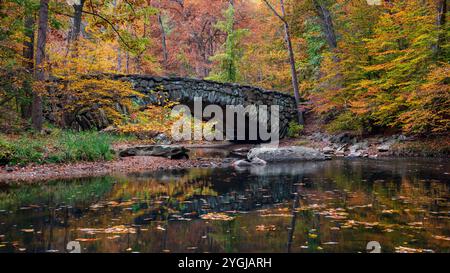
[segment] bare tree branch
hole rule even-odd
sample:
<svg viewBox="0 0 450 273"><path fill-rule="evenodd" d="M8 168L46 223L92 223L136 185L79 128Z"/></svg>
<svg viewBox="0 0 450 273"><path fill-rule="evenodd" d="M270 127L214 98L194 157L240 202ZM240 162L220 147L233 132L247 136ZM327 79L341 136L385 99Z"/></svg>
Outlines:
<svg viewBox="0 0 450 273"><path fill-rule="evenodd" d="M83 10L82 12L89 15L95 16L101 19L107 23L109 25L110 25L113 30L117 35L124 45L129 49L133 49L132 47L128 45L128 44L123 38L120 34L118 30L108 19L101 15L97 13L92 12ZM51 11L57 14L73 18L73 15L64 13L60 11L52 9L51 10Z"/></svg>
<svg viewBox="0 0 450 273"><path fill-rule="evenodd" d="M263 0L263 1L272 11L282 22L287 23L283 15L282 17L275 9L267 0Z"/></svg>
<svg viewBox="0 0 450 273"><path fill-rule="evenodd" d="M127 0L124 1L128 4L132 11L135 16L136 14L135 10L132 4Z"/></svg>
<svg viewBox="0 0 450 273"><path fill-rule="evenodd" d="M97 13L87 11L83 10L83 13L89 14L90 15L95 16L101 19L107 23L118 36L119 38L125 46L129 49L133 49L132 47L128 45L128 44L123 38L120 34L116 27L115 27L113 23L111 23L108 19L101 15Z"/></svg>

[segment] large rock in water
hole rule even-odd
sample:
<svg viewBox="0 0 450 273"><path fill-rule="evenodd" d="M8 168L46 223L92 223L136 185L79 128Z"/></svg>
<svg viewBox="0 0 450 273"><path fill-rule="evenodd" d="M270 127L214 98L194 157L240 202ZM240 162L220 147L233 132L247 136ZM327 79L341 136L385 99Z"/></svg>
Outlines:
<svg viewBox="0 0 450 273"><path fill-rule="evenodd" d="M146 145L142 146L136 146L127 148L119 151L119 157L138 156L159 156L168 158L172 159L189 158L187 153L189 150L182 146L168 145Z"/></svg>
<svg viewBox="0 0 450 273"><path fill-rule="evenodd" d="M247 156L250 161L252 161L256 158L262 159L267 162L286 162L303 161L326 160L327 158L324 153L321 152L312 148L297 146L292 146L290 147L284 147L272 148L268 147L251 149Z"/></svg>

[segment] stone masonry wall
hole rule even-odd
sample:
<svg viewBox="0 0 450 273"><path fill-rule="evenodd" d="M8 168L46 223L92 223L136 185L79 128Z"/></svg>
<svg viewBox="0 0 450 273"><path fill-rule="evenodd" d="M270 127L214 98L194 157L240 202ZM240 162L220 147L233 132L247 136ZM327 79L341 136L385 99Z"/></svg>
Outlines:
<svg viewBox="0 0 450 273"><path fill-rule="evenodd" d="M131 82L134 89L146 95L140 104L163 104L166 99L183 103L192 103L195 97L202 97L203 105L216 104L221 106L232 105L241 105L245 106L250 105L279 105L280 109L280 136L283 137L286 135L289 121L296 119L297 115L295 100L293 96L279 92L266 90L257 87L245 85L240 85L232 83L220 83L212 81L188 78L174 77L169 78L143 75L115 75L105 75L112 79Z"/></svg>
<svg viewBox="0 0 450 273"><path fill-rule="evenodd" d="M280 112L280 137L286 136L289 122L297 117L296 105L294 97L280 92L266 90L252 86L229 83L221 83L205 80L177 77L172 77L168 78L155 76L141 75L98 74L100 75L89 75L84 77L101 79L105 78L114 80L130 82L135 90L140 92L145 95L144 98L135 98L140 105L154 104L163 105L167 100L172 101L176 101L192 107L194 101L194 97L201 97L203 106L214 104L224 107L228 105L267 105L269 109L271 105L278 105ZM88 108L84 111L78 112L75 116L71 116L64 119L63 125L76 130L99 129L103 129L109 125L108 119L102 111L89 111L93 109ZM53 115L54 110L59 108L57 105L52 105L46 112L46 118L52 122L56 122L56 118ZM127 109L123 109L121 105L115 105L119 112L127 113ZM52 81L59 81L56 78Z"/></svg>

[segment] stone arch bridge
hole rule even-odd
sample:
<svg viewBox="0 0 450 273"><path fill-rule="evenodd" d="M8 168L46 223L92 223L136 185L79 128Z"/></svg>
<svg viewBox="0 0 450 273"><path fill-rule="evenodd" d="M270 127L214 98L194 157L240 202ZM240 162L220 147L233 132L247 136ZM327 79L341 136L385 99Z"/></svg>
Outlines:
<svg viewBox="0 0 450 273"><path fill-rule="evenodd" d="M297 113L295 100L293 96L281 92L265 90L257 87L246 85L242 85L231 83L222 83L206 80L178 77L163 77L144 75L103 74L89 77L104 77L115 80L130 82L134 89L145 95L143 99L139 99L139 103L143 105L150 104L162 104L167 100L179 102L191 106L195 97L201 97L203 106L214 104L223 107L227 105L243 105L244 107L248 105L279 105L280 129L280 137L286 136L289 122L297 119Z"/></svg>

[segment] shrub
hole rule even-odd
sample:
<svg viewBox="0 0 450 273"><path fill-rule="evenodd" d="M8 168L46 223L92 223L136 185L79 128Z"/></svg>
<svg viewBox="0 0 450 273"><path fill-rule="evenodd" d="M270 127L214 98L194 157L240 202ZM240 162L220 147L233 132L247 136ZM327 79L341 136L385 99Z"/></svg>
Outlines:
<svg viewBox="0 0 450 273"><path fill-rule="evenodd" d="M0 138L0 165L4 165L9 163L11 160L13 153L13 148L9 142L2 138Z"/></svg>
<svg viewBox="0 0 450 273"><path fill-rule="evenodd" d="M78 116L88 113L95 117L103 117L101 118L96 118L94 124L84 126L83 129L103 128L111 124L115 126L122 124L126 121L126 117L129 111L134 111L136 106L133 102L133 98L143 98L142 94L132 89L130 83L108 79L98 79L88 78L81 76L64 77L62 82L56 87L54 92L47 95L49 101L61 106L59 109L54 109L54 115L59 118L58 122L72 122Z"/></svg>
<svg viewBox="0 0 450 273"><path fill-rule="evenodd" d="M300 132L304 129L303 125L299 124L295 121L290 121L288 125L288 129L287 136L291 138L296 138L300 136Z"/></svg>
<svg viewBox="0 0 450 273"><path fill-rule="evenodd" d="M360 134L362 134L364 130L364 125L362 121L362 120L352 113L348 111L344 112L336 117L333 121L326 126L327 131L331 133L335 133L345 131L351 131Z"/></svg>

